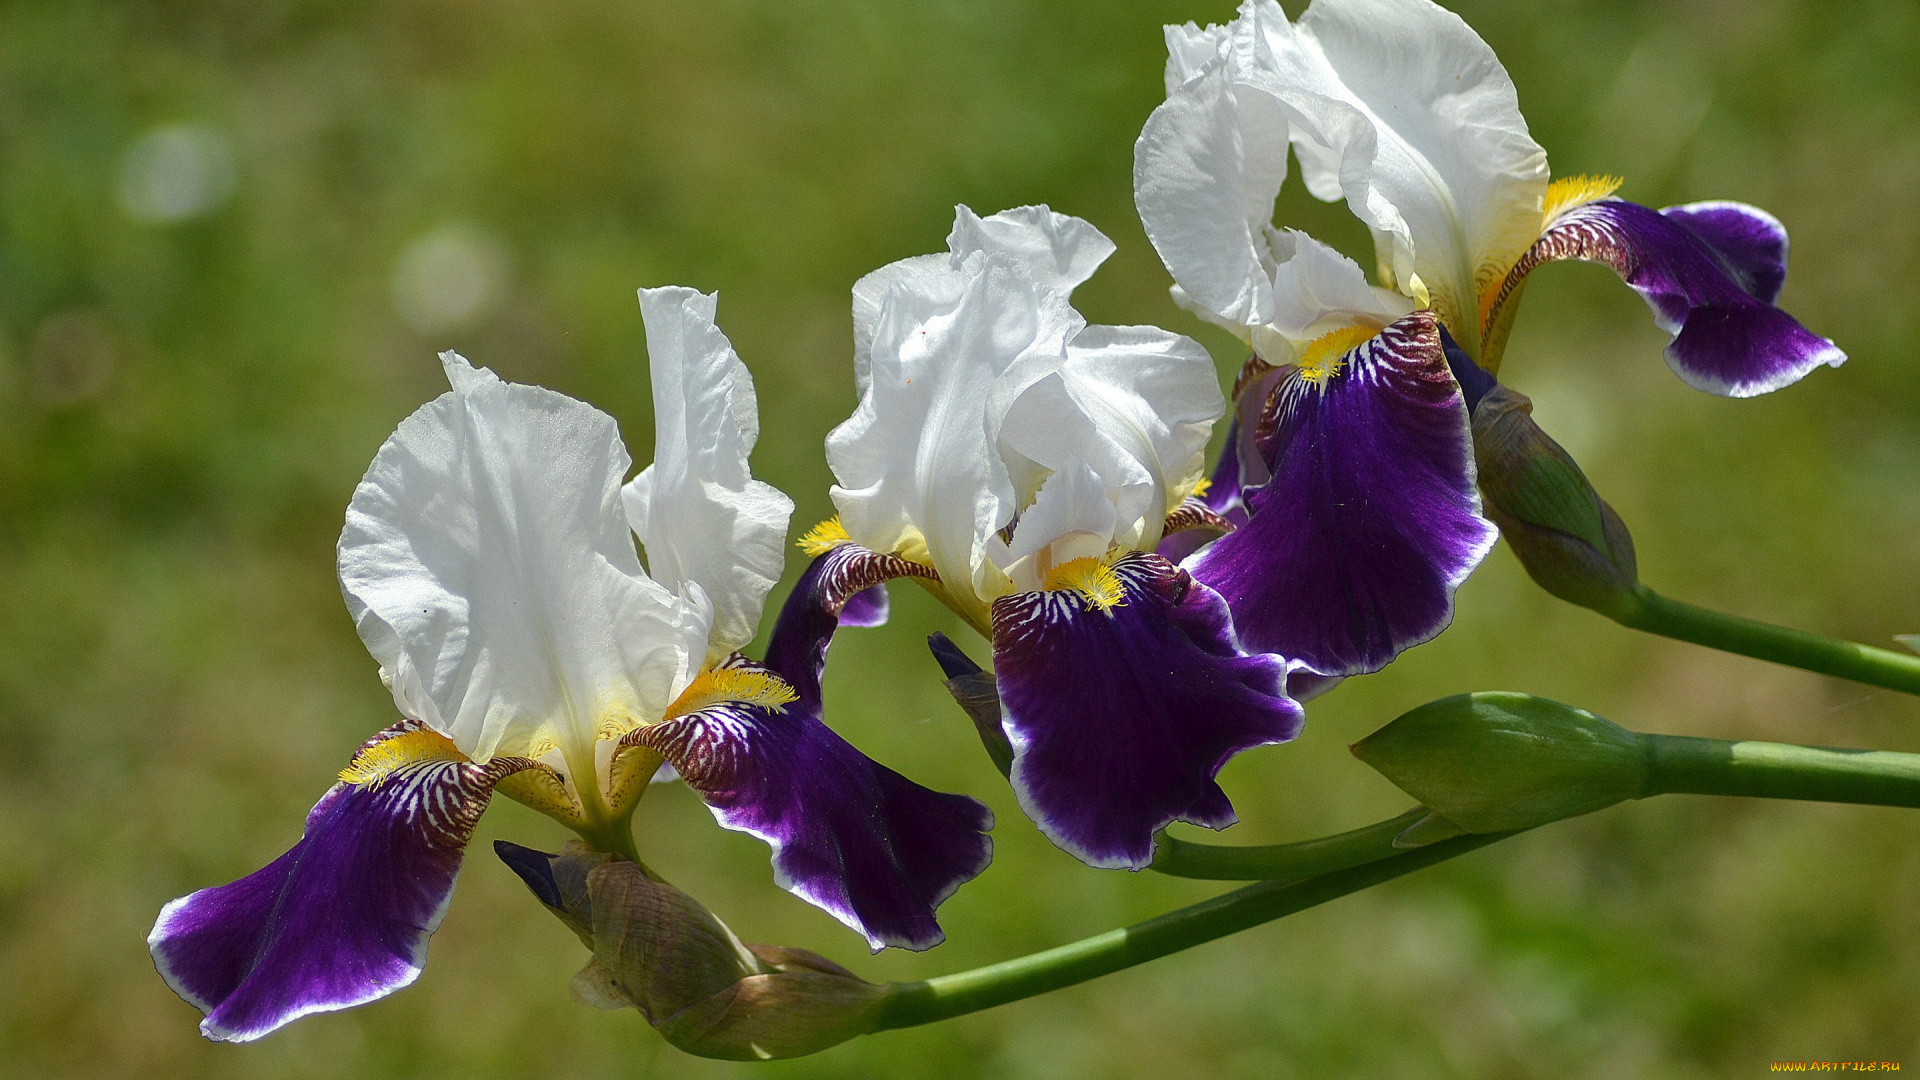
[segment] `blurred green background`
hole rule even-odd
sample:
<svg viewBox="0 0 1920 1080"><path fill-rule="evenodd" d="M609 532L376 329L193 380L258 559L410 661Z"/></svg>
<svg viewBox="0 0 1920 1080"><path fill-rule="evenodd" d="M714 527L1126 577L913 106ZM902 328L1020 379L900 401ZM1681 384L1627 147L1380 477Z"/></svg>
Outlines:
<svg viewBox="0 0 1920 1080"><path fill-rule="evenodd" d="M643 462L653 438L637 286L676 282L721 291L720 321L759 380L764 428L755 470L797 499L796 531L831 513L820 440L853 406L848 286L872 267L941 247L957 201L986 212L1035 201L1092 219L1120 249L1076 300L1093 322L1159 324L1201 337L1230 373L1238 346L1175 309L1130 204L1131 141L1161 95L1162 22L1229 20L1229 3L466 1L13 2L0 8L0 1073L19 1077L354 1077L1702 1077L1759 1074L1773 1058L1920 1060L1920 816L1910 811L1680 798L1616 807L1212 945L1059 994L766 1067L701 1061L668 1048L637 1018L573 1005L565 984L585 953L487 850L495 835L553 849L562 830L502 799L486 819L427 972L415 986L371 1007L309 1019L243 1049L209 1044L152 970L142 939L168 898L249 872L283 850L355 745L394 714L338 597L332 550L353 484L394 424L444 387L434 353L443 347L610 410ZM1674 596L1876 644L1920 628L1920 386L1912 342L1920 331L1920 7L1910 2L1489 2L1458 5L1503 58L1556 172L1615 171L1637 202L1743 198L1776 212L1795 238L1786 306L1851 353L1851 364L1759 401L1713 400L1671 377L1644 306L1602 268L1557 265L1534 278L1505 370L1634 528L1647 581ZM1464 588L1451 632L1314 704L1303 739L1243 755L1223 775L1243 819L1230 840L1273 843L1363 824L1406 803L1343 749L1405 708L1450 692L1498 688L1545 693L1649 730L1920 751L1920 710L1911 699L1633 634L1534 589L1503 547ZM685 789L656 788L638 818L643 853L751 939L815 948L875 978L931 975L1052 945L1213 894L1219 886L1087 869L1052 848L1021 815L937 680L921 638L935 628L986 652L920 591L899 588L890 629L843 635L828 680L829 719L859 746L923 783L985 797L999 814L996 863L941 911L951 940L929 954L867 957L857 937L774 887L761 844L720 830ZM1279 215L1367 259L1363 229L1292 182Z"/></svg>

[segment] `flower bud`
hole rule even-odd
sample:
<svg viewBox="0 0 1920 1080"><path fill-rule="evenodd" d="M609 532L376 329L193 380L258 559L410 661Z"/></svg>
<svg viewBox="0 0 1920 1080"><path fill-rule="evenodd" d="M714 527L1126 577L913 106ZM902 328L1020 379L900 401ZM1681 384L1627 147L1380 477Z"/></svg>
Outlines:
<svg viewBox="0 0 1920 1080"><path fill-rule="evenodd" d="M1529 695L1506 692L1484 692L1445 698L1413 709L1351 747L1352 752L1445 821L1421 824L1434 839L1445 832L1444 822L1476 834L1522 829L1598 810L1647 793L1649 764L1645 738L1586 711Z"/></svg>
<svg viewBox="0 0 1920 1080"><path fill-rule="evenodd" d="M496 840L496 850L545 905L580 935L594 957L572 982L573 993L580 1002L604 1009L635 1008L674 1046L689 1053L712 1058L751 1060L803 1056L872 1030L889 988L866 982L829 961L802 950L746 944L697 900L631 861L572 844L558 856Z"/></svg>
<svg viewBox="0 0 1920 1080"><path fill-rule="evenodd" d="M1530 399L1496 383L1481 396L1472 411L1472 432L1485 513L1497 526L1532 578L1552 595L1616 618L1637 608L1637 565L1631 535L1614 510L1599 497L1575 461L1532 420Z"/></svg>
<svg viewBox="0 0 1920 1080"><path fill-rule="evenodd" d="M936 632L928 638L929 648L947 676L946 685L956 701L973 722L980 738L991 759L1003 775L1010 775L1013 758L1011 745L1002 725L1002 714L995 675L984 670L942 633Z"/></svg>

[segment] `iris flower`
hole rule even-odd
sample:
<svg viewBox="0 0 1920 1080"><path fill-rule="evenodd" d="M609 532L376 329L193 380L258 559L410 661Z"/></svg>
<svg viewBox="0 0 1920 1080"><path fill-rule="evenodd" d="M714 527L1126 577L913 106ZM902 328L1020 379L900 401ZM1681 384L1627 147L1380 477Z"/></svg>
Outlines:
<svg viewBox="0 0 1920 1080"><path fill-rule="evenodd" d="M981 218L960 206L946 253L902 260L869 275L854 286L858 409L826 441L839 515L802 541L816 560L803 580L843 596L904 576L926 587L991 641L1016 794L1025 812L1062 848L1095 866L1141 868L1152 859L1152 833L1175 819L1220 829L1234 821L1232 807L1213 777L1238 751L1295 737L1302 717L1285 690L1288 665L1277 657L1244 653L1222 597L1153 551L1165 533L1212 517L1191 495L1201 485L1207 436L1225 407L1209 353L1188 338L1150 327L1090 326L1069 304L1069 295L1114 250L1111 242L1085 221L1031 206Z"/></svg>
<svg viewBox="0 0 1920 1080"><path fill-rule="evenodd" d="M715 297L676 287L641 291L650 345L657 437L655 462L622 489L630 460L611 417L551 390L507 383L450 352L441 355L452 390L411 415L380 450L352 499L338 554L347 605L403 718L365 743L308 816L302 840L260 872L168 903L148 939L157 967L175 992L207 1013L201 1031L215 1040L251 1041L302 1015L366 1003L412 982L446 910L466 842L495 789L559 820L605 851L633 853L630 816L663 761L705 799L721 824L769 841L779 883L882 945L925 948L941 940L933 909L989 861L991 815L973 799L928 791L866 758L820 722L820 665L835 625L796 593L780 616L765 665L741 657L782 566L791 500L748 472L758 421L751 377L714 323Z"/></svg>
<svg viewBox="0 0 1920 1080"><path fill-rule="evenodd" d="M1254 353L1236 391L1238 425L1208 501L1242 527L1189 560L1194 575L1227 596L1246 645L1296 658L1328 677L1373 670L1447 625L1453 591L1486 552L1495 532L1479 513L1465 407L1444 347L1495 373L1527 274L1544 263L1569 257L1608 264L1644 297L1670 340L1667 362L1690 386L1742 397L1779 388L1845 355L1773 305L1784 280L1788 238L1777 220L1752 206L1718 201L1653 210L1612 197L1619 180L1578 176L1550 182L1545 152L1529 137L1512 82L1489 47L1457 16L1425 0L1315 0L1297 25L1271 0L1248 0L1230 26L1168 26L1167 100L1150 117L1136 145L1136 201L1148 234L1176 282L1176 301L1242 337ZM1286 176L1289 144L1312 195L1345 202L1374 235L1379 286L1370 286L1359 267L1306 235L1272 227L1273 202Z"/></svg>

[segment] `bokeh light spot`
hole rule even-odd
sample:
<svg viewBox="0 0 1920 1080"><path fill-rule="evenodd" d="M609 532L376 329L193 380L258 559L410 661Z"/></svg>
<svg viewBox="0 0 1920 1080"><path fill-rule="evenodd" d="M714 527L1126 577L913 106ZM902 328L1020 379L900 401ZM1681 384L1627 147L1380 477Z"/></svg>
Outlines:
<svg viewBox="0 0 1920 1080"><path fill-rule="evenodd" d="M411 329L423 335L440 333L475 324L496 311L503 299L507 282L507 246L494 234L470 223L454 223L435 228L414 239L402 252L393 271L390 295L396 312Z"/></svg>
<svg viewBox="0 0 1920 1080"><path fill-rule="evenodd" d="M184 123L156 127L143 134L131 144L122 158L117 187L118 205L128 217L145 224L164 224L198 218L219 209L232 195L236 180L234 156L228 140L217 130L204 124Z"/></svg>

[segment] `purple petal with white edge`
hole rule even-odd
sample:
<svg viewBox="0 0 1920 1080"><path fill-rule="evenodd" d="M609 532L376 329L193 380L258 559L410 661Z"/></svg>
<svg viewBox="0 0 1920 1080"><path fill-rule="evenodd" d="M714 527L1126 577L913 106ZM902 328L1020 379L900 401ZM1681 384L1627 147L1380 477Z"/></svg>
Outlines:
<svg viewBox="0 0 1920 1080"><path fill-rule="evenodd" d="M915 950L929 949L945 938L934 917L937 906L991 862L993 814L975 799L925 789L863 755L796 702L774 710L738 702L723 702L659 725L639 729L623 738L623 745L645 745L664 755L725 828L749 833L771 844L777 883L863 934L876 952L889 945ZM754 666L736 656L730 664Z"/></svg>
<svg viewBox="0 0 1920 1080"><path fill-rule="evenodd" d="M856 544L843 543L817 556L800 578L782 608L769 641L764 663L795 690L801 710L818 716L821 710L820 681L832 635L839 626L878 626L886 621L887 601L883 583L894 578L912 576L938 580L931 568L893 555L877 553ZM872 593L878 589L878 603Z"/></svg>
<svg viewBox="0 0 1920 1080"><path fill-rule="evenodd" d="M1236 821L1231 804L1213 778L1232 756L1251 747L1293 739L1302 727L1302 711L1286 694L1288 665L1277 657L1245 654L1239 648L1228 607L1219 595L1156 554L1132 553L1110 566L1119 602L1108 606L1073 588L1002 596L994 605L994 661L1006 732L1016 753L1010 777L1022 808L1057 845L1095 867L1141 869L1152 861L1154 833L1176 819L1219 830Z"/></svg>
<svg viewBox="0 0 1920 1080"><path fill-rule="evenodd" d="M1749 205L1726 201L1708 201L1669 207L1660 212L1662 216L1683 226L1711 248L1729 275L1743 291L1764 303L1775 303L1786 279L1789 241L1785 227L1769 213Z"/></svg>
<svg viewBox="0 0 1920 1080"><path fill-rule="evenodd" d="M1786 232L1774 218L1755 208L1727 202L1693 204L1657 211L1618 199L1605 199L1573 208L1555 220L1509 274L1494 309L1502 307L1524 277L1541 264L1561 259L1580 259L1610 266L1648 302L1657 324L1674 336L1666 351L1667 363L1689 386L1722 396L1752 397L1792 384L1819 366L1840 366L1847 357L1829 340L1814 334L1772 303L1784 281L1787 250Z"/></svg>
<svg viewBox="0 0 1920 1080"><path fill-rule="evenodd" d="M310 812L301 841L266 867L231 884L197 891L165 905L147 941L159 972L175 992L207 1014L200 1030L214 1041L250 1042L301 1016L364 1004L410 984L423 968L429 938L443 919L466 844L499 779L535 764L523 758L499 758L484 766L467 761L446 738L407 720L368 740L352 767L363 779L335 783Z"/></svg>
<svg viewBox="0 0 1920 1080"><path fill-rule="evenodd" d="M1345 367L1322 382L1308 381L1292 368L1274 390L1255 438L1274 473L1267 485L1247 492L1250 521L1189 560L1194 576L1225 596L1244 646L1298 660L1320 675L1343 676L1378 670L1401 651L1436 636L1452 620L1452 594L1492 547L1498 529L1481 515L1467 409L1447 365L1433 312L1420 311L1403 318L1346 356Z"/></svg>

